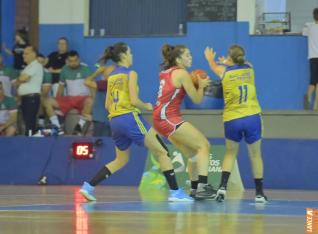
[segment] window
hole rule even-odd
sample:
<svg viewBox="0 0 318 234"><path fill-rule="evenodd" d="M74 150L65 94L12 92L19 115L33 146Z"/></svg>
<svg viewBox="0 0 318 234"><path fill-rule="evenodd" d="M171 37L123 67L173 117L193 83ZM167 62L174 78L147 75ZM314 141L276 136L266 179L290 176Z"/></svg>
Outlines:
<svg viewBox="0 0 318 234"><path fill-rule="evenodd" d="M113 37L122 36L153 36L176 35L183 34L185 30L186 12L186 4L184 0L89 0L89 15L87 19L90 25L86 29L86 35L91 36L109 36Z"/></svg>

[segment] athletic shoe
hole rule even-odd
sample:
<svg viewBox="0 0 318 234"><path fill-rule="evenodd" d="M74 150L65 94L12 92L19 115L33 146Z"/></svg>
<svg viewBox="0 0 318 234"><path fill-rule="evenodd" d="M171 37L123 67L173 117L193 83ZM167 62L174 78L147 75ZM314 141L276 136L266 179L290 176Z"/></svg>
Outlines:
<svg viewBox="0 0 318 234"><path fill-rule="evenodd" d="M225 198L226 194L226 188L224 187L220 187L217 192L216 196L216 200L219 202L223 202Z"/></svg>
<svg viewBox="0 0 318 234"><path fill-rule="evenodd" d="M195 195L195 199L200 200L206 199L209 200L214 200L216 197L216 193L217 191L211 186L213 185L207 184L200 184L199 182L198 186L198 190L197 188Z"/></svg>
<svg viewBox="0 0 318 234"><path fill-rule="evenodd" d="M168 199L168 201L173 202L192 202L195 200L192 198L184 192L184 190L179 188L178 190L170 190L169 193L170 193Z"/></svg>
<svg viewBox="0 0 318 234"><path fill-rule="evenodd" d="M42 176L38 182L39 185L47 185L47 177L46 176Z"/></svg>
<svg viewBox="0 0 318 234"><path fill-rule="evenodd" d="M265 197L264 193L258 193L260 194L256 194L255 201L255 203L259 203L264 204L268 202L268 200L266 196Z"/></svg>
<svg viewBox="0 0 318 234"><path fill-rule="evenodd" d="M196 189L191 189L190 192L189 196L193 198L194 199L195 199L196 191Z"/></svg>
<svg viewBox="0 0 318 234"><path fill-rule="evenodd" d="M94 186L91 186L89 183L85 182L84 182L80 190L80 192L85 198L86 199L89 201L96 201L96 199L94 191Z"/></svg>

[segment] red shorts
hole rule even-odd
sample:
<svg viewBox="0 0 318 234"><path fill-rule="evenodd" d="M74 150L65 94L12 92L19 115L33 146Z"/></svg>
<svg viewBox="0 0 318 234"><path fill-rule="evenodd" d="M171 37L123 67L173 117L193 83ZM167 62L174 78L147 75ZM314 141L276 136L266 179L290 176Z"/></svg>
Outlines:
<svg viewBox="0 0 318 234"><path fill-rule="evenodd" d="M58 104L61 111L65 114L72 109L76 109L81 113L84 106L84 104L85 100L90 96L62 96L60 97L56 97L56 100Z"/></svg>
<svg viewBox="0 0 318 234"><path fill-rule="evenodd" d="M185 122L182 118L181 116L174 116L176 117L172 117L165 119L153 119L153 125L156 131L161 135L167 138L175 132L178 126L184 122Z"/></svg>

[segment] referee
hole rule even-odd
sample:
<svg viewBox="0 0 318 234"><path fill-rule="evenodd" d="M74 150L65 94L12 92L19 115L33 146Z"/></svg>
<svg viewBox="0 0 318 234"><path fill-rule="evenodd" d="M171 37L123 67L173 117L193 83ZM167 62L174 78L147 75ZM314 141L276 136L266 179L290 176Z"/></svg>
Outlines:
<svg viewBox="0 0 318 234"><path fill-rule="evenodd" d="M18 95L21 96L21 107L23 118L25 125L25 135L29 135L29 136L34 134L36 129L36 120L37 114L39 110L40 104L40 98L41 88L43 77L43 68L41 64L37 60L37 50L33 46L29 46L25 48L23 55L24 60L27 65L21 73L18 79Z"/></svg>

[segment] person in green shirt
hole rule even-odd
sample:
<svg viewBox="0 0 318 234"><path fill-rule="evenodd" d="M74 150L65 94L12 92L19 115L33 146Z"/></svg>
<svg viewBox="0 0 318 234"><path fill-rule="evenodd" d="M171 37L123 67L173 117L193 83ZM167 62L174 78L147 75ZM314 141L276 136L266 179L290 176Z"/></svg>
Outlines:
<svg viewBox="0 0 318 234"><path fill-rule="evenodd" d="M3 57L0 52L0 81L2 82L4 90L6 96L15 96L15 92L16 94L14 87L17 75L15 71L12 67L8 66L7 67L4 63Z"/></svg>
<svg viewBox="0 0 318 234"><path fill-rule="evenodd" d="M78 122L73 131L72 135L82 135L82 134L86 121L90 121L92 118L91 114L93 101L91 95L90 89L85 85L85 78L91 75L91 71L88 66L81 63L79 55L76 51L69 51L67 59L67 64L62 69L60 76L60 81L57 93L56 98L46 98L44 102L45 110L52 124L53 124L59 128L60 134L62 134L62 132L59 120L56 111L59 110L60 114L64 116L72 109L77 109L80 114L80 118ZM64 91L66 91L66 95L64 95Z"/></svg>
<svg viewBox="0 0 318 234"><path fill-rule="evenodd" d="M14 98L9 96L6 96L4 92L3 84L0 80L0 136L14 136L16 132L17 114L17 106L16 102Z"/></svg>

